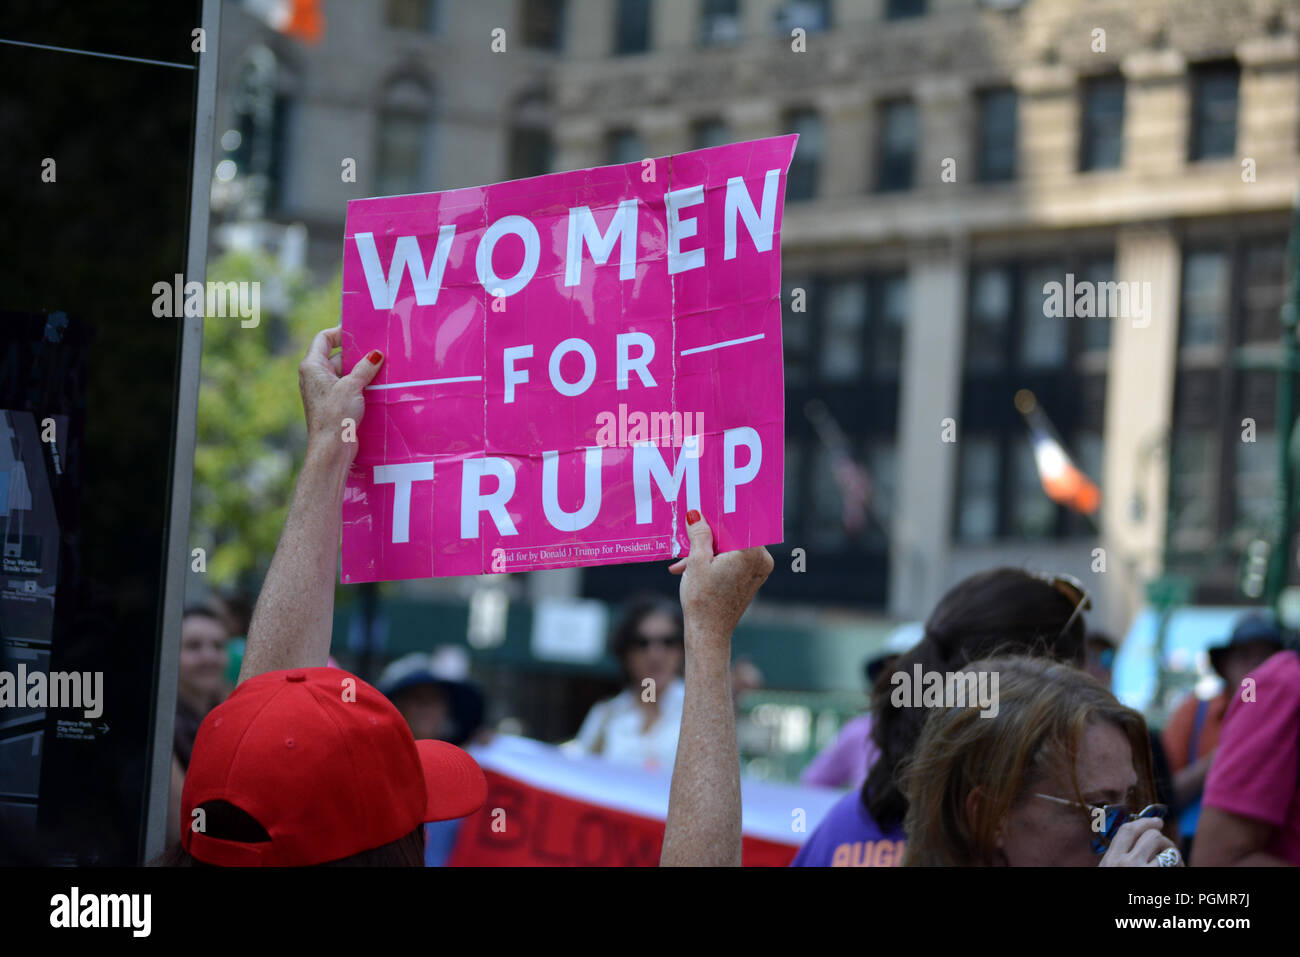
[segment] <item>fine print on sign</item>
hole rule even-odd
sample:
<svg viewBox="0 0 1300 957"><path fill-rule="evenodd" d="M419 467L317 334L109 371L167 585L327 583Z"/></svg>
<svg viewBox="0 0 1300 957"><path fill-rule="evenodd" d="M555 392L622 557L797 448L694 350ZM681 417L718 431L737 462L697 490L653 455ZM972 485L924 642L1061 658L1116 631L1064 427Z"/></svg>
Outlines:
<svg viewBox="0 0 1300 957"><path fill-rule="evenodd" d="M717 552L769 544L782 540L784 421L781 331L780 233L786 177L798 136L788 135L632 163L435 193L351 201L346 224L342 296L343 366L348 369L372 348L384 351L385 361L368 392L343 502L343 581L359 582L670 559L687 552L686 511L699 508L711 523Z"/></svg>

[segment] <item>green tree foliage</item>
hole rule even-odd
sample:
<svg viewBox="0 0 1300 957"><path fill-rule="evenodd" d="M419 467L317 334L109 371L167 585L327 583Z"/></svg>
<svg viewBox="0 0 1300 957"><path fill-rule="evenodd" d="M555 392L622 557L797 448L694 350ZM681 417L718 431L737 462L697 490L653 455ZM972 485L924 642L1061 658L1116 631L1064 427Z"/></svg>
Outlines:
<svg viewBox="0 0 1300 957"><path fill-rule="evenodd" d="M208 281L261 282L261 314L258 326L245 328L238 317L207 317L204 322L191 521L191 546L206 549L206 582L212 587L241 586L255 595L273 555L305 451L306 433L296 369L314 334L339 322L340 278L318 288L310 285L307 276L287 274L268 256L231 252L209 266Z"/></svg>

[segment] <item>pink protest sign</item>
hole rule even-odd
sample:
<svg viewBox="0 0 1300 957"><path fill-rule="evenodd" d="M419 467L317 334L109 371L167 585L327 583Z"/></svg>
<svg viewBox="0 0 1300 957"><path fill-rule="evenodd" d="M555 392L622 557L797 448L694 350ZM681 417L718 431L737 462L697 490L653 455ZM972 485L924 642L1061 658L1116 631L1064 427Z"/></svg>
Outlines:
<svg viewBox="0 0 1300 957"><path fill-rule="evenodd" d="M343 503L343 581L352 582L515 571L673 558L687 552L686 511L699 508L711 523L718 552L781 541L784 425L781 331L780 232L786 175L798 137L788 135L632 163L435 193L351 201L346 224L342 304L344 369L378 347L386 359L369 391Z"/></svg>

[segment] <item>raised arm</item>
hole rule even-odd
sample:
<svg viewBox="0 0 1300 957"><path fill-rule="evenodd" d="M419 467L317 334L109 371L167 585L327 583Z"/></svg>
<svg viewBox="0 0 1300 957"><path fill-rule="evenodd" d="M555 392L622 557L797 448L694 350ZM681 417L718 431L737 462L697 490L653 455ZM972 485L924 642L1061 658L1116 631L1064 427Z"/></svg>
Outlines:
<svg viewBox="0 0 1300 957"><path fill-rule="evenodd" d="M341 375L341 356L330 353L341 345L340 326L318 332L299 367L299 382L308 429L307 453L278 545L253 613L239 677L240 682L264 672L289 668L322 666L327 664L332 627L334 588L341 534L341 505L347 473L357 451L356 441L343 442L345 418L360 423L364 410L363 388L372 381L384 357L376 350L363 357L347 375Z"/></svg>
<svg viewBox="0 0 1300 957"><path fill-rule="evenodd" d="M660 866L739 866L741 862L741 803L738 747L730 679L730 641L733 630L774 564L769 552L761 547L714 556L711 528L695 510L688 513L689 555L669 567L671 572L682 575L680 591L685 627L685 697Z"/></svg>

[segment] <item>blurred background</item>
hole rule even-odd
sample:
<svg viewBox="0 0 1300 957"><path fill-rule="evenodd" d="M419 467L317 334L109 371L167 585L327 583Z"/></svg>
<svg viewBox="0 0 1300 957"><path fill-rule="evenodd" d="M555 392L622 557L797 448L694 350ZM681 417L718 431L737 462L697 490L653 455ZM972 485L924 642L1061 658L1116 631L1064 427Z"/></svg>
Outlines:
<svg viewBox="0 0 1300 957"><path fill-rule="evenodd" d="M1120 638L1114 689L1158 724L1186 691L1218 692L1205 648L1223 640L1240 609L1272 602L1292 617L1297 570L1290 516L1295 260L1288 255L1300 166L1300 7L1279 0L619 0L226 0L222 7L208 279L262 279L262 322L205 321L191 540L207 557L186 585L190 602L220 603L238 636L274 550L305 444L295 368L314 331L337 323L345 204L355 198L466 187L794 132L801 135L788 179L783 231L786 434L785 543L771 548L777 567L734 638L749 688L738 698L746 773L790 781L864 704L865 662L902 644L948 587L979 569L1008 564L1078 577L1093 599L1088 625ZM339 588L332 652L369 680L398 655L436 652L447 677L473 680L486 694L486 726L555 742L573 737L592 704L620 688L619 669L604 640L633 594L675 595L677 581L654 563ZM1062 318L1044 307L1049 283L1136 283L1121 316Z"/></svg>

